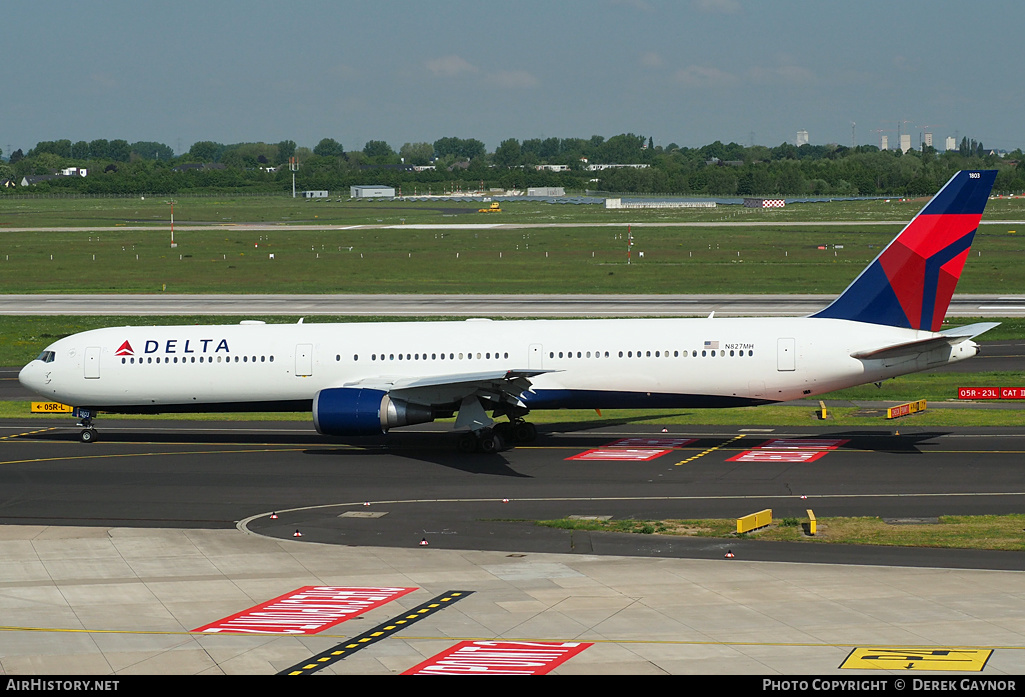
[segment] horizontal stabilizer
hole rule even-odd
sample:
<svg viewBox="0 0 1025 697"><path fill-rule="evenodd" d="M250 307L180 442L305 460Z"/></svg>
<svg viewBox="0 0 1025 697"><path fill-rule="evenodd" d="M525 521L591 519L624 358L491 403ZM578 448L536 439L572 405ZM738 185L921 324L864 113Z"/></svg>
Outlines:
<svg viewBox="0 0 1025 697"><path fill-rule="evenodd" d="M1000 322L982 322L968 325L941 330L942 334L949 337L966 338L973 338L1000 325Z"/></svg>
<svg viewBox="0 0 1025 697"><path fill-rule="evenodd" d="M997 322L985 322L943 330L940 336L935 336L916 341L908 342L852 353L852 357L858 359L891 359L904 356L911 357L944 346L953 346L979 335L1001 324Z"/></svg>

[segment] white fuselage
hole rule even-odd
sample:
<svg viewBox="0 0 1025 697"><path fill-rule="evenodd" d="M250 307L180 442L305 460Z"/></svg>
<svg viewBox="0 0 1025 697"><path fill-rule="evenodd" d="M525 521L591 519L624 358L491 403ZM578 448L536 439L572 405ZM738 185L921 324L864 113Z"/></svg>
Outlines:
<svg viewBox="0 0 1025 697"><path fill-rule="evenodd" d="M111 411L186 411L256 409L306 409L318 390L366 381L453 375L503 370L544 370L521 397L528 408L579 408L732 406L790 400L887 378L974 356L978 348L971 340L889 360L855 359L850 354L939 336L933 333L836 319L801 318L638 319L417 322L330 324L259 324L104 328L60 339L21 371L20 381L41 396L67 404Z"/></svg>

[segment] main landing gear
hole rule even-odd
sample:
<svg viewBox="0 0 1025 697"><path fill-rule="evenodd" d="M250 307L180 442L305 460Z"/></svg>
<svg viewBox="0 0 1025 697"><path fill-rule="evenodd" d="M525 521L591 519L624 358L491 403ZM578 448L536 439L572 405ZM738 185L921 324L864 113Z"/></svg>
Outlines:
<svg viewBox="0 0 1025 697"><path fill-rule="evenodd" d="M78 415L80 420L76 425L83 428L79 435L80 442L85 443L92 443L97 439L98 434L93 424L93 412L88 409L78 409Z"/></svg>
<svg viewBox="0 0 1025 697"><path fill-rule="evenodd" d="M533 442L537 435L537 430L535 425L520 419L514 421L499 423L491 427L480 429L476 431L468 431L460 434L457 442L459 451L465 453L481 452L487 454L494 454L511 445Z"/></svg>

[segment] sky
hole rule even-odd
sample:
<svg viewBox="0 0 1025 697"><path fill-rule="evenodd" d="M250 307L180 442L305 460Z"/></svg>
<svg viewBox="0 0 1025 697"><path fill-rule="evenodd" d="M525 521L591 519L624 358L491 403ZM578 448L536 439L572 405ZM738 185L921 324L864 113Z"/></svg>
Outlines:
<svg viewBox="0 0 1025 697"><path fill-rule="evenodd" d="M932 132L939 148L947 136L972 138L993 149L1025 148L1025 89L1018 37L1025 22L1025 4L1017 1L877 0L834 2L791 0L328 0L179 0L151 5L127 0L37 0L4 4L1 45L7 58L0 76L0 151L27 150L40 141L114 139L163 142L180 154L200 139L227 143L292 140L311 149L323 138L334 138L347 150L361 149L368 140L385 140L397 151L405 142L432 142L447 136L479 139L492 151L504 139L641 135L659 145L697 147L716 141L776 146L807 130L811 144L875 144L886 134L894 148L899 128L918 145L921 132Z"/></svg>

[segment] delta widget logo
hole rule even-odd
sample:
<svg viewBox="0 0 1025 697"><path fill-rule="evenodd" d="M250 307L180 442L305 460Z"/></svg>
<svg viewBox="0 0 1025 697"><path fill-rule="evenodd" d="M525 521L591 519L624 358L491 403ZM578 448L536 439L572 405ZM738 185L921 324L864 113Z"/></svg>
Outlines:
<svg viewBox="0 0 1025 697"><path fill-rule="evenodd" d="M117 356L134 356L134 351L130 344L128 340L124 341L114 354Z"/></svg>

